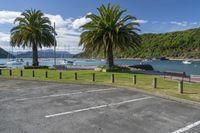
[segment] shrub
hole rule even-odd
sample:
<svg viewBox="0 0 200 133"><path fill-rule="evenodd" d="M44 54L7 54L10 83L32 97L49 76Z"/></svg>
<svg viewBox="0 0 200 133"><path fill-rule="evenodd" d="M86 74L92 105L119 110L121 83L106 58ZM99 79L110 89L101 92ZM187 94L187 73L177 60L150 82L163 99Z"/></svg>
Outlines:
<svg viewBox="0 0 200 133"><path fill-rule="evenodd" d="M142 64L140 65L134 65L128 66L132 69L145 70L154 70L154 69L151 65L147 64Z"/></svg>
<svg viewBox="0 0 200 133"><path fill-rule="evenodd" d="M110 68L112 69L109 69L108 65L102 65L104 66L99 66L95 69L96 71L105 72L130 72L130 69L128 67L120 66L115 65Z"/></svg>

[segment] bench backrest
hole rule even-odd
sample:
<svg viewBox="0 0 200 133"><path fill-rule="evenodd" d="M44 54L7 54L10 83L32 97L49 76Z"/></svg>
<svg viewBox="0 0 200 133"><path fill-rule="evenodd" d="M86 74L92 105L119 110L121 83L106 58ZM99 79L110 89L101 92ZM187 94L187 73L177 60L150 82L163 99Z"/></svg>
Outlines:
<svg viewBox="0 0 200 133"><path fill-rule="evenodd" d="M186 77L187 76L185 72L175 72L171 71L168 71L164 72L164 75L175 76L182 77Z"/></svg>

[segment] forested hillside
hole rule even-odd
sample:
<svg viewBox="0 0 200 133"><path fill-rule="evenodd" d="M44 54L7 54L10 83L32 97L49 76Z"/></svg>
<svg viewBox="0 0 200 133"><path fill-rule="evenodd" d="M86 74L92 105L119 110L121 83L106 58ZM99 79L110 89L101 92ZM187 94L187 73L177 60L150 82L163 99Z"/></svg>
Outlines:
<svg viewBox="0 0 200 133"><path fill-rule="evenodd" d="M183 31L172 32L168 33L154 34L150 33L141 35L142 41L142 43L140 47L136 50L121 51L115 50L115 57L132 58L139 58L154 57L158 56L159 57L163 56L171 58L200 58L200 28L195 28L197 29L191 29ZM94 53L86 53L82 53L75 56L78 57L85 57L98 56ZM98 57L103 57L103 51Z"/></svg>

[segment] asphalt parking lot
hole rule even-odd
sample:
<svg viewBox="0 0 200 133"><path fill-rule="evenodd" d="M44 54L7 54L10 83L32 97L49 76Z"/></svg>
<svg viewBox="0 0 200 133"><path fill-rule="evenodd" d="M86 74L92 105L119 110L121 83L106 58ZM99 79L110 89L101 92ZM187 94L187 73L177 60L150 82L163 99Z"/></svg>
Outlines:
<svg viewBox="0 0 200 133"><path fill-rule="evenodd" d="M38 81L14 80L0 79L0 133L200 133L200 108L192 105L180 103L162 98L120 88L106 86L86 85L79 85L54 83Z"/></svg>

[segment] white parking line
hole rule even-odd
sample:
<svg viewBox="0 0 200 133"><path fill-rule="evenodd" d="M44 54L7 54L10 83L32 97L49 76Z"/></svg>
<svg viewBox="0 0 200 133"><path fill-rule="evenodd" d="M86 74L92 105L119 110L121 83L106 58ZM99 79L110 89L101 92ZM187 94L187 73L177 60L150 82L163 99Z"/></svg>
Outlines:
<svg viewBox="0 0 200 133"><path fill-rule="evenodd" d="M182 133L191 129L199 125L200 125L200 121L198 121L196 122L191 124L185 127L180 129L173 132L171 133Z"/></svg>
<svg viewBox="0 0 200 133"><path fill-rule="evenodd" d="M116 103L107 104L98 106L91 107L82 109L75 110L66 112L58 113L50 115L44 116L47 118L54 117L58 116L67 115L80 112L92 110L101 108L105 108L106 107L119 105L133 102L144 100L152 98L153 97L144 97L142 98L134 99L120 102Z"/></svg>
<svg viewBox="0 0 200 133"><path fill-rule="evenodd" d="M22 101L36 99L48 98L53 97L58 97L72 95L86 93L98 92L105 91L114 90L118 88L109 88L107 89L99 89L93 90L83 91L70 93L60 94L48 95L39 97L27 98L16 99L16 101Z"/></svg>

